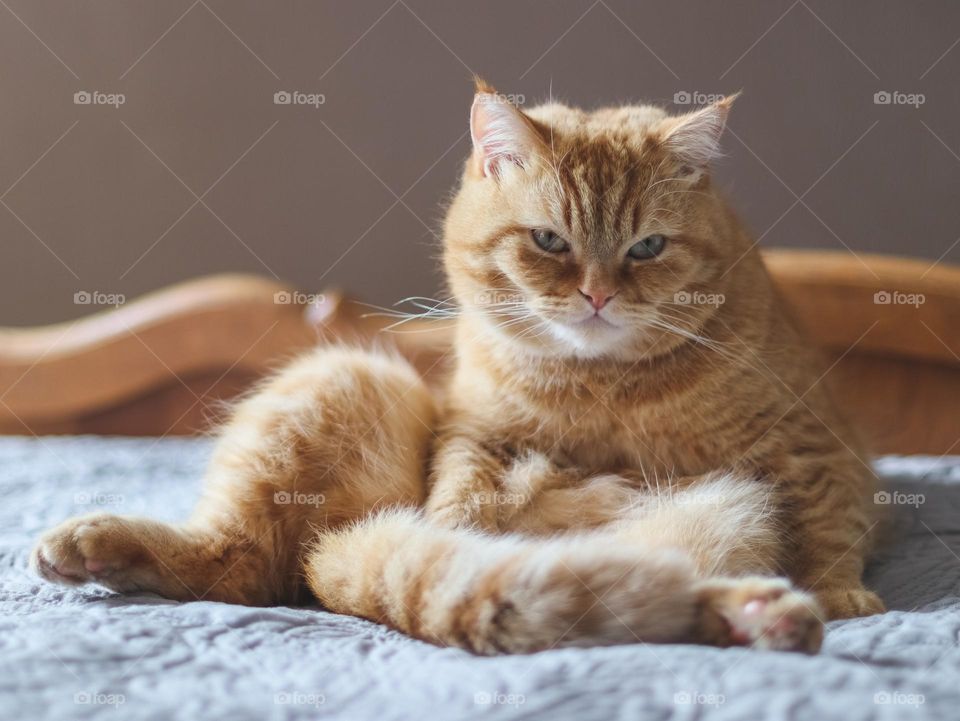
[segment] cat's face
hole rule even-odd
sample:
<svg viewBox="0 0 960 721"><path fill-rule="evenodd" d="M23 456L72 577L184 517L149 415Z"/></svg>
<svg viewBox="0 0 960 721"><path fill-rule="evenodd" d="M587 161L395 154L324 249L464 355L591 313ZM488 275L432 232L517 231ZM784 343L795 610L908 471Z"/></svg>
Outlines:
<svg viewBox="0 0 960 721"><path fill-rule="evenodd" d="M729 219L720 201L709 189L706 166L715 154L729 103L721 103L685 117L670 118L657 108L629 107L587 113L557 105L542 106L524 114L492 93L478 92L470 120L475 149L446 222L445 263L450 284L463 310L481 319L491 332L513 339L522 348L538 352L590 358L665 351L694 334L724 300L719 290L724 270L733 260L721 239Z"/></svg>

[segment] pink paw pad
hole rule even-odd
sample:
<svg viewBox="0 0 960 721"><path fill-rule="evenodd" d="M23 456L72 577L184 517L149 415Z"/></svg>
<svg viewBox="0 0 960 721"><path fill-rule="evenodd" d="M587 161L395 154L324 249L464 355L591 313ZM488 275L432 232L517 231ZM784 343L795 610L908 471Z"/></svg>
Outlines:
<svg viewBox="0 0 960 721"><path fill-rule="evenodd" d="M92 559L85 559L84 564L86 570L91 573L97 574L107 570L108 564L103 561Z"/></svg>
<svg viewBox="0 0 960 721"><path fill-rule="evenodd" d="M65 579L76 582L82 582L83 580L76 572L66 568L63 564L55 564L50 562L42 554L38 556L38 561L41 571L47 574L52 573Z"/></svg>

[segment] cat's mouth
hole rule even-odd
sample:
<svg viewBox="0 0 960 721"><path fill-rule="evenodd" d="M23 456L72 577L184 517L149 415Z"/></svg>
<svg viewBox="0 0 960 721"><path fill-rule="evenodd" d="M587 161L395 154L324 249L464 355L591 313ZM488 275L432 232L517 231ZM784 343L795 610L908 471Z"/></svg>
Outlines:
<svg viewBox="0 0 960 721"><path fill-rule="evenodd" d="M581 320L573 322L572 325L583 328L620 328L622 327L602 315L598 312L589 315Z"/></svg>
<svg viewBox="0 0 960 721"><path fill-rule="evenodd" d="M591 315L591 316L575 323L582 328L619 328L620 326L607 320L607 319L600 315Z"/></svg>

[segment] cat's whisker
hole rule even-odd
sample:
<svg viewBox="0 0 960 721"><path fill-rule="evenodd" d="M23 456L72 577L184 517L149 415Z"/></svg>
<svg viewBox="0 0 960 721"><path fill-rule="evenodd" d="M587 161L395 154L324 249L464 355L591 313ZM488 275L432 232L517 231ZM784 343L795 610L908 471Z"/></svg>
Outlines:
<svg viewBox="0 0 960 721"><path fill-rule="evenodd" d="M361 318L385 318L396 319L398 323L402 323L417 320L455 319L459 315L455 313L431 313L411 314L407 313L401 314L397 314L382 312L362 314Z"/></svg>
<svg viewBox="0 0 960 721"><path fill-rule="evenodd" d="M652 324L661 324L661 326L671 331L681 335L702 345L718 351L726 351L726 347L727 343L703 336L688 328L684 328L676 323L678 319L672 319L675 321L670 323L666 316L661 315L661 317L651 321Z"/></svg>
<svg viewBox="0 0 960 721"><path fill-rule="evenodd" d="M732 360L736 358L731 352L718 342L700 335L659 318L655 319L647 319L647 324L666 332L671 333L691 341L716 353L721 356Z"/></svg>
<svg viewBox="0 0 960 721"><path fill-rule="evenodd" d="M649 211L649 221L660 222L659 213L670 213L673 217L677 217L683 219L684 215L681 213L668 208L659 207ZM678 228L665 228L664 231L674 233L678 231Z"/></svg>
<svg viewBox="0 0 960 721"><path fill-rule="evenodd" d="M442 321L436 321L436 325L431 324L431 327L417 328L398 328L398 324L392 324L381 329L377 332L385 333L400 334L412 334L436 332L439 326ZM449 328L453 326L441 326Z"/></svg>
<svg viewBox="0 0 960 721"><path fill-rule="evenodd" d="M453 297L446 299L440 300L423 296L412 296L398 300L394 304L394 306L398 306L408 302L420 302L433 303L435 307L443 305L455 305Z"/></svg>
<svg viewBox="0 0 960 721"><path fill-rule="evenodd" d="M648 185L641 194L640 198L641 202L645 199L648 193L661 184L671 182L676 182L678 179L670 177L672 178L665 178L654 182ZM656 173L652 174L655 178ZM661 163L662 166L662 160Z"/></svg>
<svg viewBox="0 0 960 721"><path fill-rule="evenodd" d="M662 194L663 198L670 195L691 194L703 196L709 198L713 198L710 194L700 191L696 191L685 189L681 189L677 190L667 191Z"/></svg>
<svg viewBox="0 0 960 721"><path fill-rule="evenodd" d="M455 316L447 317L425 318L421 317L409 317L401 319L381 329L381 332L395 332L397 329L413 320L430 320L430 327L417 329L403 329L404 331L417 332L431 330L436 327L436 324L445 320L452 321L456 320Z"/></svg>
<svg viewBox="0 0 960 721"><path fill-rule="evenodd" d="M456 307L443 308L438 305L434 306L415 305L426 313L412 313L396 307L385 307L358 301L357 304L371 309L375 312L366 315L375 316L399 317L420 316L426 314L458 314L460 310Z"/></svg>
<svg viewBox="0 0 960 721"><path fill-rule="evenodd" d="M530 320L536 320L535 316L531 315L524 315L524 316L512 318L495 325L495 329L503 329L517 325Z"/></svg>
<svg viewBox="0 0 960 721"><path fill-rule="evenodd" d="M662 304L669 307L659 307L658 311L661 317L678 322L686 322L693 326L700 326L700 320L692 316L693 312L689 307L682 304L675 306L672 304ZM710 343L719 347L737 346L741 343L733 341L723 341L713 338L709 338Z"/></svg>

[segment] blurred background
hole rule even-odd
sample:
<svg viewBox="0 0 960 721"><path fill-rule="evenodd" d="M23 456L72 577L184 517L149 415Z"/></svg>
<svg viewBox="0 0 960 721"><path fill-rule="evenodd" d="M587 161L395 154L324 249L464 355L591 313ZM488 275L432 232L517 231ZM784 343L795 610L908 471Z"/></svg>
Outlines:
<svg viewBox="0 0 960 721"><path fill-rule="evenodd" d="M242 271L280 278L311 292L338 286L371 303L388 304L409 295L433 295L443 287L436 263L442 206L469 150L467 115L475 72L526 106L552 96L582 106L649 100L681 112L742 88L717 174L762 244L919 256L931 260L960 261L960 132L957 78L960 66L960 4L952 2L831 2L824 0L629 2L622 0L505 0L465 4L439 0L291 1L217 0L135 0L67 4L50 0L3 0L0 4L0 137L0 325L28 325L71 319L173 282L213 272Z"/></svg>

